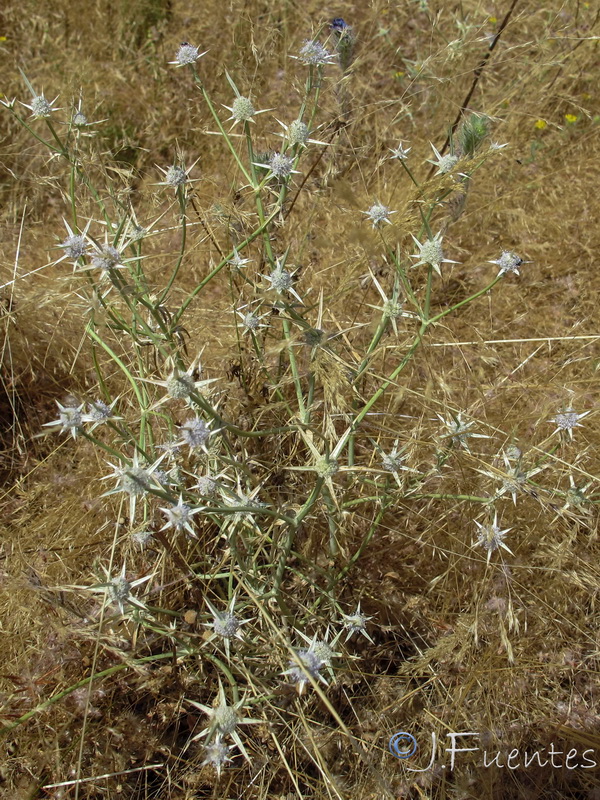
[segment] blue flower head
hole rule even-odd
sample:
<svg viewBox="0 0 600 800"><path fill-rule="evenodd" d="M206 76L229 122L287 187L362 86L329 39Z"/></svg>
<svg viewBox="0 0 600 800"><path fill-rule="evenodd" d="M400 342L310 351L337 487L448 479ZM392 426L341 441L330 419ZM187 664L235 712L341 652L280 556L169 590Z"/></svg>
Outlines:
<svg viewBox="0 0 600 800"><path fill-rule="evenodd" d="M339 33L343 33L346 28L348 28L347 24L343 18L334 18L330 24L331 30Z"/></svg>

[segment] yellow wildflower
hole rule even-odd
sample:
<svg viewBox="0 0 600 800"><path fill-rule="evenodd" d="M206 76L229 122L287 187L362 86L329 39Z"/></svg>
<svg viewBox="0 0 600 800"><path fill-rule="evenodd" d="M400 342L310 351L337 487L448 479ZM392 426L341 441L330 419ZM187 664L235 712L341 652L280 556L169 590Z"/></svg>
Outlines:
<svg viewBox="0 0 600 800"><path fill-rule="evenodd" d="M542 119L538 119L535 123L535 128L539 130L542 130L547 127L547 125L546 121Z"/></svg>
<svg viewBox="0 0 600 800"><path fill-rule="evenodd" d="M576 115L570 114L565 114L564 117L567 123L569 124L573 124L577 121L578 117Z"/></svg>

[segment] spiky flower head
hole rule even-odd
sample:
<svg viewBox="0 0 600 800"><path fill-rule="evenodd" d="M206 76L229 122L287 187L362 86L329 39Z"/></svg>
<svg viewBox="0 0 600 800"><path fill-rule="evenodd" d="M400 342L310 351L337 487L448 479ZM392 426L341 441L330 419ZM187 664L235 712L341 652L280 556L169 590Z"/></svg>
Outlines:
<svg viewBox="0 0 600 800"><path fill-rule="evenodd" d="M554 418L549 421L557 425L555 432L566 433L572 441L574 428L583 426L578 422L590 413L589 411L579 414L569 405L565 410L558 412Z"/></svg>
<svg viewBox="0 0 600 800"><path fill-rule="evenodd" d="M167 518L167 521L161 530L165 530L172 527L178 534L185 530L194 538L198 538L191 524L193 515L201 511L201 508L193 508L183 502L182 496L180 495L178 502L170 507L160 507Z"/></svg>
<svg viewBox="0 0 600 800"><path fill-rule="evenodd" d="M458 262L445 258L442 246L442 234L440 230L433 238L427 239L424 243L420 243L411 233L412 238L419 250L419 254L412 254L411 257L417 259L414 265L427 264L431 266L441 276L441 263L458 263Z"/></svg>
<svg viewBox="0 0 600 800"><path fill-rule="evenodd" d="M171 62L170 63L180 67L195 63L198 59L204 55L206 51L204 53L200 53L198 48L187 42L182 42L175 57L175 61Z"/></svg>
<svg viewBox="0 0 600 800"><path fill-rule="evenodd" d="M356 611L352 614L347 615L342 614L344 628L347 630L346 641L356 633L364 636L373 643L373 641L366 630L366 623L373 618L369 617L361 613L359 601Z"/></svg>
<svg viewBox="0 0 600 800"><path fill-rule="evenodd" d="M258 723L262 720L243 718L239 713L245 704L245 698L240 699L234 706L228 706L226 696L221 683L219 682L218 706L210 707L192 700L187 700L190 704L207 714L209 718L209 725L192 738L194 740L207 736L207 744L215 735L215 742L219 742L222 736L230 736L233 740L246 760L250 762L249 756L245 748L237 729L239 725Z"/></svg>
<svg viewBox="0 0 600 800"><path fill-rule="evenodd" d="M163 174L164 180L160 181L154 185L161 186L165 186L173 188L175 192L182 191L184 187L193 182L189 176L200 159L196 159L187 169L182 162L182 157L179 153L177 161L165 169L157 164L157 169Z"/></svg>
<svg viewBox="0 0 600 800"><path fill-rule="evenodd" d="M177 188L187 183L188 177L186 171L181 166L173 165L167 169L165 176L165 183L172 187Z"/></svg>
<svg viewBox="0 0 600 800"><path fill-rule="evenodd" d="M305 685L310 682L309 675L316 680L320 680L327 686L327 682L320 671L325 666L333 679L334 675L331 665L332 659L341 655L334 648L340 634L336 635L330 645L329 640L329 629L322 640L315 635L312 639L300 631L296 631L307 643L309 647L294 651L301 662L301 666L294 661L290 661L290 668L282 674L289 675L292 681L298 685L299 692L302 693Z"/></svg>
<svg viewBox="0 0 600 800"><path fill-rule="evenodd" d="M213 629L217 635L227 639L233 638L238 632L241 623L235 615L228 613L221 613L217 612L212 624Z"/></svg>
<svg viewBox="0 0 600 800"><path fill-rule="evenodd" d="M92 430L99 425L110 420L118 420L122 418L113 414L113 406L116 404L117 400L114 401L109 405L99 399L88 404L88 411L82 418L84 422L92 423L92 426L90 430Z"/></svg>
<svg viewBox="0 0 600 800"><path fill-rule="evenodd" d="M85 114L80 110L76 110L73 115L71 120L71 124L76 127L84 127L88 125L88 120Z"/></svg>
<svg viewBox="0 0 600 800"><path fill-rule="evenodd" d="M242 320L244 327L248 331L254 332L260 328L260 317L252 312L249 312L243 315Z"/></svg>
<svg viewBox="0 0 600 800"><path fill-rule="evenodd" d="M243 259L239 254L235 246L233 250L233 255L228 261L229 264L235 268L240 269L246 265L246 264L251 263L252 259Z"/></svg>
<svg viewBox="0 0 600 800"><path fill-rule="evenodd" d="M400 142L397 148L389 148L392 155L389 159L397 159L403 161L407 159L409 153L412 148L403 146L402 142Z"/></svg>
<svg viewBox="0 0 600 800"><path fill-rule="evenodd" d="M295 660L290 660L288 669L282 675L288 675L291 682L297 685L299 694L303 693L305 687L311 682L309 676L315 680L319 680L327 685L326 680L320 671L323 665L323 663L316 653L310 648L302 648L296 651L296 655L301 662L301 666L297 664Z"/></svg>
<svg viewBox="0 0 600 800"><path fill-rule="evenodd" d="M511 272L517 275L520 275L519 269L524 262L517 254L511 251L504 250L498 259L487 262L489 263L498 265L500 268L498 274L498 276Z"/></svg>
<svg viewBox="0 0 600 800"><path fill-rule="evenodd" d="M125 561L119 574L112 579L109 570L103 566L102 569L106 578L105 582L89 587L81 587L93 592L102 592L105 596L105 603L115 605L118 607L121 614L126 614L126 606L131 606L136 609L147 612L147 606L132 594L132 589L144 583L152 578L152 574L130 581L126 577L126 566Z"/></svg>
<svg viewBox="0 0 600 800"><path fill-rule="evenodd" d="M287 177L292 173L294 161L293 157L281 152L274 152L270 158L268 164L270 170L277 178L282 179Z"/></svg>
<svg viewBox="0 0 600 800"><path fill-rule="evenodd" d="M92 267L100 269L103 271L108 271L122 265L121 262L121 253L113 246L105 243L92 257Z"/></svg>
<svg viewBox="0 0 600 800"><path fill-rule="evenodd" d="M235 613L236 599L235 594L229 603L226 611L219 611L213 607L211 603L207 601L207 605L213 617L213 621L207 624L208 627L212 628L213 632L207 641L211 641L216 638L222 639L228 660L230 657L230 651L231 641L235 638L243 641L243 634L241 630L242 626L250 621L249 619L240 619Z"/></svg>
<svg viewBox="0 0 600 800"><path fill-rule="evenodd" d="M324 456L315 463L314 469L319 476L325 478L329 478L336 474L339 470L338 460Z"/></svg>
<svg viewBox="0 0 600 800"><path fill-rule="evenodd" d="M396 299L392 298L385 298L382 309L385 316L390 319L397 319L404 316L404 304Z"/></svg>
<svg viewBox="0 0 600 800"><path fill-rule="evenodd" d="M65 250L65 256L71 259L76 260L85 255L87 251L88 245L84 236L77 234L71 234L58 246Z"/></svg>
<svg viewBox="0 0 600 800"><path fill-rule="evenodd" d="M129 494L130 500L129 516L132 522L135 517L135 511L138 498L142 497L154 488L160 488L154 476L155 472L158 468L163 455L150 466L140 466L139 457L136 451L130 464L109 464L113 469L112 473L101 480L116 478L116 486L101 496L107 496L122 492Z"/></svg>
<svg viewBox="0 0 600 800"><path fill-rule="evenodd" d="M458 161L458 157L452 154L441 155L434 145L430 143L435 155L435 159L428 160L428 163L430 163L437 167L437 172L434 174L445 174L451 171Z"/></svg>
<svg viewBox="0 0 600 800"><path fill-rule="evenodd" d="M397 212L391 210L386 206L376 201L366 212L361 212L371 220L373 228L380 226L383 223L391 224L390 215Z"/></svg>
<svg viewBox="0 0 600 800"><path fill-rule="evenodd" d="M142 530L136 532L131 535L131 538L139 548L141 550L145 549L153 540L153 532L149 530Z"/></svg>
<svg viewBox="0 0 600 800"><path fill-rule="evenodd" d="M302 120L297 119L290 124L287 130L287 136L291 145L305 145L309 137L309 128Z"/></svg>
<svg viewBox="0 0 600 800"><path fill-rule="evenodd" d="M216 496L218 489L218 482L213 478L209 476L200 476L194 488L195 488L200 495L209 498Z"/></svg>
<svg viewBox="0 0 600 800"><path fill-rule="evenodd" d="M387 472L394 473L398 473L399 471L409 469L404 464L404 456L402 451L395 448L389 454L383 453L381 459L382 468Z"/></svg>
<svg viewBox="0 0 600 800"><path fill-rule="evenodd" d="M230 109L231 111L231 118L235 120L235 122L242 122L251 120L255 116L256 112L250 98L240 95L235 98Z"/></svg>
<svg viewBox="0 0 600 800"><path fill-rule="evenodd" d="M256 334L259 330L259 329L269 327L263 321L267 315L260 315L254 311L244 311L249 306L243 306L235 311L241 319L244 330L243 332L246 333Z"/></svg>
<svg viewBox="0 0 600 800"><path fill-rule="evenodd" d="M75 406L63 406L56 400L59 411L59 415L58 419L44 424L43 427L55 428L59 428L61 432L69 432L74 440L77 436L77 433L83 428L83 418L82 411L85 405Z"/></svg>
<svg viewBox="0 0 600 800"><path fill-rule="evenodd" d="M312 642L310 649L312 652L323 665L330 666L333 658L338 655L326 640L316 640Z"/></svg>
<svg viewBox="0 0 600 800"><path fill-rule="evenodd" d="M218 777L220 777L221 767L232 760L229 754L235 745L226 745L219 737L212 743L204 747L204 753L205 757L200 766L212 765L215 769Z"/></svg>
<svg viewBox="0 0 600 800"><path fill-rule="evenodd" d="M292 275L287 271L276 267L269 276L273 288L280 292L289 290L292 287L293 283Z"/></svg>
<svg viewBox="0 0 600 800"><path fill-rule="evenodd" d="M473 438L490 438L486 435L476 433L470 429L475 424L474 421L467 422L463 420L462 414L460 413L451 416L448 420L439 415L437 416L447 429L447 433L443 434L442 438L449 439L453 445L458 445L469 451L468 439Z"/></svg>
<svg viewBox="0 0 600 800"><path fill-rule="evenodd" d="M192 449L204 447L212 432L203 420L197 417L187 420L181 427L182 441Z"/></svg>
<svg viewBox="0 0 600 800"><path fill-rule="evenodd" d="M324 65L329 64L334 57L328 52L320 42L313 40L305 40L297 58L303 63L307 65Z"/></svg>
<svg viewBox="0 0 600 800"><path fill-rule="evenodd" d="M32 118L47 118L51 116L52 112L56 110L52 107L57 98L52 101L47 100L43 93L33 97L30 104L26 106L32 111Z"/></svg>
<svg viewBox="0 0 600 800"><path fill-rule="evenodd" d="M482 546L487 552L487 561L489 564L490 558L492 553L501 547L512 555L512 551L508 547L503 541L504 537L512 528L501 530L498 525L497 514L495 511L493 522L482 524L476 521L474 522L478 527L477 541L471 546Z"/></svg>
<svg viewBox="0 0 600 800"><path fill-rule="evenodd" d="M175 369L172 374L167 378L166 387L169 396L175 399L185 399L190 397L195 390L195 382L192 376L188 372L182 373Z"/></svg>
<svg viewBox="0 0 600 800"><path fill-rule="evenodd" d="M122 468L119 477L119 486L120 490L134 496L141 496L147 493L152 485L152 479L150 473L145 469L138 465L134 465L129 467Z"/></svg>
<svg viewBox="0 0 600 800"><path fill-rule="evenodd" d="M294 288L293 273L284 268L285 258L276 259L276 265L274 270L268 275L263 275L271 284L271 288L281 294L284 292L289 292L301 302L301 299Z"/></svg>
<svg viewBox="0 0 600 800"><path fill-rule="evenodd" d="M506 458L510 461L515 461L519 460L522 456L522 452L520 448L514 444L510 444L506 449L505 454Z"/></svg>

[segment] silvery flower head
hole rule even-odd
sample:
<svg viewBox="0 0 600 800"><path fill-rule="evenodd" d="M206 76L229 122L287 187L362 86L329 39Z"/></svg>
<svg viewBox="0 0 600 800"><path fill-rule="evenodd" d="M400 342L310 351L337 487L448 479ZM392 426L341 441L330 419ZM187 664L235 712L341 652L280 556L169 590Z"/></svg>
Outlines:
<svg viewBox="0 0 600 800"><path fill-rule="evenodd" d="M159 171L164 175L164 180L157 183L158 186L167 186L173 188L176 193L184 187L191 183L190 174L200 159L196 159L187 169L182 163L174 163L165 169L156 164Z"/></svg>
<svg viewBox="0 0 600 800"><path fill-rule="evenodd" d="M352 614L347 615L342 614L344 628L347 630L346 641L356 633L365 636L372 644L373 641L366 630L366 623L373 618L369 617L361 613L359 601L356 611Z"/></svg>
<svg viewBox="0 0 600 800"><path fill-rule="evenodd" d="M511 529L507 529L501 530L498 525L497 514L495 512L493 522L489 522L485 524L481 524L475 520L475 524L479 527L477 541L471 546L482 546L487 552L487 561L489 562L492 553L501 547L512 555L512 551L508 547L503 541L504 537Z"/></svg>
<svg viewBox="0 0 600 800"><path fill-rule="evenodd" d="M297 58L305 64L315 66L330 64L334 56L329 53L320 42L312 40L305 40L304 44L300 50L299 55Z"/></svg>
<svg viewBox="0 0 600 800"><path fill-rule="evenodd" d="M449 173L459 160L458 157L452 154L441 155L434 145L430 143L436 157L435 160L428 160L428 163L430 163L437 167L436 175Z"/></svg>
<svg viewBox="0 0 600 800"><path fill-rule="evenodd" d="M137 464L134 465L120 468L117 468L118 490L127 493L131 496L144 496L154 484L150 472Z"/></svg>
<svg viewBox="0 0 600 800"><path fill-rule="evenodd" d="M574 427L582 427L579 422L579 421L588 415L590 411L585 412L581 414L577 413L570 405L567 408L557 413L556 416L549 421L557 425L555 432L566 433L572 440Z"/></svg>
<svg viewBox="0 0 600 800"><path fill-rule="evenodd" d="M96 400L88 404L88 411L83 417L83 421L86 422L92 423L92 426L90 430L92 430L99 425L110 420L118 420L123 418L113 415L113 407L118 400L114 401L109 405L100 400Z"/></svg>
<svg viewBox="0 0 600 800"><path fill-rule="evenodd" d="M200 476L194 488L201 496L208 498L212 498L216 496L218 491L219 485L216 479L208 475Z"/></svg>
<svg viewBox="0 0 600 800"><path fill-rule="evenodd" d="M441 263L450 263L454 264L458 262L445 258L442 246L442 236L441 231L435 235L433 239L427 239L424 243L420 243L411 233L413 240L419 249L419 253L409 256L417 259L414 265L428 264L441 276Z"/></svg>
<svg viewBox="0 0 600 800"><path fill-rule="evenodd" d="M120 266L122 266L121 261L121 253L113 246L105 243L92 257L92 267L100 269L105 272Z"/></svg>
<svg viewBox="0 0 600 800"><path fill-rule="evenodd" d="M292 173L294 161L293 157L289 156L284 153L276 152L270 157L268 165L270 170L277 178L282 179L287 177Z"/></svg>
<svg viewBox="0 0 600 800"><path fill-rule="evenodd" d="M166 385L167 392L173 399L185 399L189 398L196 388L193 376L186 372L182 373L176 370L167 378Z"/></svg>
<svg viewBox="0 0 600 800"><path fill-rule="evenodd" d="M84 127L88 125L88 120L85 114L80 110L76 110L73 115L71 120L71 124L76 127Z"/></svg>
<svg viewBox="0 0 600 800"><path fill-rule="evenodd" d="M260 327L260 317L252 312L249 312L243 315L242 320L244 326L247 331L253 332L257 331Z"/></svg>
<svg viewBox="0 0 600 800"><path fill-rule="evenodd" d="M187 42L182 42L175 57L175 61L171 62L170 63L180 67L192 64L194 63L208 51L201 53L199 52L199 48Z"/></svg>
<svg viewBox="0 0 600 800"><path fill-rule="evenodd" d="M88 245L84 236L77 234L71 234L58 246L65 250L65 256L75 261L82 257L87 253Z"/></svg>
<svg viewBox="0 0 600 800"><path fill-rule="evenodd" d="M59 428L61 432L70 432L73 439L75 439L78 432L83 428L83 418L82 411L85 405L75 406L63 406L56 400L59 410L59 415L58 419L44 424L43 427L55 428Z"/></svg>
<svg viewBox="0 0 600 800"><path fill-rule="evenodd" d="M320 671L323 665L321 659L309 648L303 648L296 651L296 655L300 661L302 666L299 666L294 660L290 660L288 669L282 675L288 675L291 682L297 685L299 694L302 694L306 685L311 683L309 675L315 680L319 680L327 685L326 680Z"/></svg>
<svg viewBox="0 0 600 800"><path fill-rule="evenodd" d="M240 712L245 704L245 698L241 699L232 706L227 705L227 699L221 683L219 681L219 704L215 706L208 706L188 699L188 702L209 716L209 725L193 737L192 741L207 736L207 743L215 736L215 742L219 742L224 737L230 736L233 740L246 760L250 763L250 758L237 730L238 725L258 723L262 720L241 717Z"/></svg>
<svg viewBox="0 0 600 800"><path fill-rule="evenodd" d="M465 422L463 419L461 412L452 416L447 420L440 415L437 416L445 426L448 432L442 436L442 438L449 439L453 445L458 445L469 451L468 439L473 438L489 438L487 435L476 433L470 429L475 424L474 421Z"/></svg>
<svg viewBox="0 0 600 800"><path fill-rule="evenodd" d="M250 621L249 619L241 619L235 614L236 598L235 594L229 603L226 611L218 611L207 599L206 603L213 617L212 623L207 623L208 627L212 628L213 632L207 641L211 641L216 638L222 639L224 643L226 653L228 659L230 656L230 648L231 640L235 638L243 641L243 634L241 630L242 626Z"/></svg>
<svg viewBox="0 0 600 800"><path fill-rule="evenodd" d="M339 472L339 464L336 459L323 456L317 460L314 466L314 469L318 476L325 478L330 478Z"/></svg>
<svg viewBox="0 0 600 800"><path fill-rule="evenodd" d="M189 446L192 450L198 448L204 448L210 436L215 431L211 431L206 423L201 418L197 417L189 419L181 426L181 431L183 442Z"/></svg>
<svg viewBox="0 0 600 800"><path fill-rule="evenodd" d="M498 276L511 272L517 275L520 275L519 269L524 262L516 253L510 251L504 250L498 259L488 262L499 266L500 268Z"/></svg>
<svg viewBox="0 0 600 800"><path fill-rule="evenodd" d="M201 508L193 508L183 502L182 496L180 496L178 502L170 507L161 507L161 511L166 515L167 521L161 530L165 530L172 527L176 533L180 533L185 530L194 538L198 538L191 524L193 515L201 511Z"/></svg>
<svg viewBox="0 0 600 800"><path fill-rule="evenodd" d="M284 268L284 263L282 259L277 259L275 269L268 275L263 276L271 283L271 288L281 294L284 292L288 292L292 294L301 302L301 299L294 288L293 274Z"/></svg>
<svg viewBox="0 0 600 800"><path fill-rule="evenodd" d="M124 562L121 571L116 577L110 578L110 573L104 566L102 569L106 577L106 582L89 588L93 592L101 592L105 594L105 602L116 605L118 607L121 614L126 614L126 606L131 606L138 610L147 611L146 605L132 594L132 589L144 583L152 578L152 575L148 575L129 582L126 577L126 565Z"/></svg>
<svg viewBox="0 0 600 800"><path fill-rule="evenodd" d="M235 98L230 109L231 111L231 118L236 122L243 122L251 120L255 116L256 112L250 98L240 95Z"/></svg>
<svg viewBox="0 0 600 800"><path fill-rule="evenodd" d="M287 131L288 139L291 145L305 145L309 137L309 130L307 125L301 119L297 119L290 124Z"/></svg>
<svg viewBox="0 0 600 800"><path fill-rule="evenodd" d="M331 667L333 658L342 655L334 649L341 632L337 634L330 644L328 640L329 636L329 628L323 639L318 639L316 634L312 639L300 631L296 631L309 646L296 652L308 672L313 678L322 680L327 685L326 681L320 673L321 668L326 667L333 680L334 673ZM294 682L298 683L300 692L309 681L305 673L297 664L294 669L290 661L290 670L283 674L290 674Z"/></svg>
<svg viewBox="0 0 600 800"><path fill-rule="evenodd" d="M261 328L267 328L268 324L262 323L266 315L260 315L253 311L246 311L247 306L243 306L242 308L236 310L236 312L241 319L244 330L244 333L256 334Z"/></svg>
<svg viewBox="0 0 600 800"><path fill-rule="evenodd" d="M162 456L150 466L140 466L139 457L136 451L130 464L109 464L113 469L112 473L101 480L116 478L116 486L102 495L103 497L122 492L129 494L130 504L129 513L130 521L134 521L137 500L146 495L152 488L158 488L158 484L153 476L160 463Z"/></svg>
<svg viewBox="0 0 600 800"><path fill-rule="evenodd" d="M382 469L391 473L397 473L400 471L409 469L404 464L404 456L402 451L395 448L388 454L382 453L381 460Z"/></svg>
<svg viewBox="0 0 600 800"><path fill-rule="evenodd" d="M292 274L281 268L277 268L272 271L269 277L273 288L280 292L289 290L293 284Z"/></svg>
<svg viewBox="0 0 600 800"><path fill-rule="evenodd" d="M181 166L173 165L167 169L165 176L165 183L174 188L178 188L186 183L188 179L186 172Z"/></svg>
<svg viewBox="0 0 600 800"><path fill-rule="evenodd" d="M251 263L252 259L243 259L239 254L236 248L234 246L232 257L228 259L228 263L235 268L240 269L246 266L246 264Z"/></svg>
<svg viewBox="0 0 600 800"><path fill-rule="evenodd" d="M221 769L227 762L233 761L229 754L235 745L227 745L218 737L214 742L205 746L204 751L204 759L201 763L201 767L212 765L215 769L219 778Z"/></svg>
<svg viewBox="0 0 600 800"><path fill-rule="evenodd" d="M397 148L389 148L392 155L389 159L397 159L403 161L407 159L409 153L412 148L403 146L402 142L400 142Z"/></svg>
<svg viewBox="0 0 600 800"><path fill-rule="evenodd" d="M49 118L54 111L58 110L53 107L58 97L51 101L47 100L43 93L42 94L33 96L30 104L22 104L31 110L32 114L31 116L35 119L42 118Z"/></svg>
<svg viewBox="0 0 600 800"><path fill-rule="evenodd" d="M390 215L398 212L392 211L386 206L376 201L366 212L360 212L367 216L371 220L373 228L379 227L383 223L391 224Z"/></svg>

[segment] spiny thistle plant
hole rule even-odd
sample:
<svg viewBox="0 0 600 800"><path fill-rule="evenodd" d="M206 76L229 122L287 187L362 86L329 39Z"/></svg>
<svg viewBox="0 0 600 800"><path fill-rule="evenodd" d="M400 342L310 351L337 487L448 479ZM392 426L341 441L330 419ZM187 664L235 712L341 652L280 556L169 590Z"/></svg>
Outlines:
<svg viewBox="0 0 600 800"><path fill-rule="evenodd" d="M337 796L395 796L409 790L383 762L392 728L405 729L430 701L430 718L441 734L464 724L467 702L452 721L445 717L450 694L459 705L469 654L490 639L489 670L500 673L517 660L520 630L531 606L513 607L523 569L542 570L546 559L560 559L552 540L531 535L531 517L564 523L591 548L596 479L583 460L594 413L590 396L565 386L546 400L543 417L522 436L495 416L494 403L528 359L510 370L495 356L499 377L488 386L485 370L473 367L473 390L451 396L452 369L442 360L463 334L475 346L474 321L484 305L491 318L499 302L519 304L537 267L529 236L515 242L499 228L475 257L457 231L467 200L473 203L469 225L478 228L488 171L508 162L504 145L490 141L500 120L462 105L459 120L440 119L435 143L400 113L373 161L376 167L344 183L349 151L369 150L365 140L353 140L351 82L370 57L358 26L337 17L319 29L299 31L285 66L293 78L280 97L234 62L215 71L215 53L199 41L183 42L155 67L155 81L171 82L202 155L170 141L148 169L115 170L97 140L111 115L110 103L95 124L83 114L93 97L48 99L23 72L22 100L2 100L2 110L49 158L55 202L64 220L54 226L53 274L80 309L79 347L89 366L75 396L56 400L55 416L41 423L38 438L59 448L65 459L94 461L90 509L101 521L92 546L103 580L53 585L46 592L57 609L74 602L78 637L97 646L86 662L95 678L131 671L147 719L164 721L175 762L193 765L180 785L206 780L251 788L265 775L265 796ZM391 710L388 720L359 701L375 684ZM327 213L338 203L346 228L324 236ZM217 146L228 167L217 176L204 156ZM426 81L429 65L405 61L412 80ZM387 107L378 101L369 110L374 131ZM332 752L343 752L343 780L332 767ZM8 720L7 730L28 721L26 712ZM462 21L459 44L471 35L468 21ZM83 743L74 779L83 779ZM435 15L421 2L423 23ZM61 698L85 685L75 680ZM425 684L430 695L412 701ZM390 36L383 21L377 36ZM454 621L442 621L442 606Z"/></svg>

